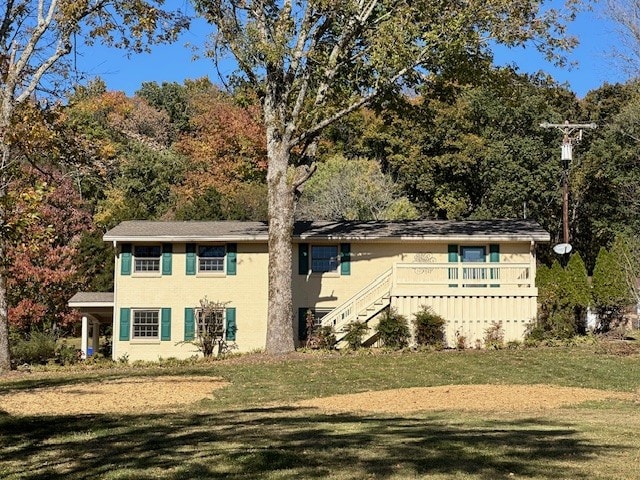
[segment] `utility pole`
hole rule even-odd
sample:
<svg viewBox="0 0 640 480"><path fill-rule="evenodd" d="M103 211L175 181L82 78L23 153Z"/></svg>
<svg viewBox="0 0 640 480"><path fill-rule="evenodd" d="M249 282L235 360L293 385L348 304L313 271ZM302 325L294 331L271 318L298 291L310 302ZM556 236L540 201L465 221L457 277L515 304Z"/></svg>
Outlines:
<svg viewBox="0 0 640 480"><path fill-rule="evenodd" d="M594 129L598 127L595 123L585 124L574 124L566 121L562 124L553 124L546 122L539 125L543 128L556 128L563 132L563 140L561 148L561 163L563 170L563 242L564 250L556 253L569 253L571 248L569 244L569 184L568 179L570 162L572 161L572 150L573 144L582 140L583 129Z"/></svg>

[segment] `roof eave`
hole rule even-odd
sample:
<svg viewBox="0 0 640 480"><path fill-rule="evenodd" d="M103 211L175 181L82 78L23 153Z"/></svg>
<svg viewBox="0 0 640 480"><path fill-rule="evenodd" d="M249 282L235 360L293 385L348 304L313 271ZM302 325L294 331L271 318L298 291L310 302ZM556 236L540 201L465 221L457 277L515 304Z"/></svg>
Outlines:
<svg viewBox="0 0 640 480"><path fill-rule="evenodd" d="M351 235L327 235L308 233L291 238L294 242L298 241L313 240L336 241L344 240L374 243L413 242L435 242L450 241L459 242L482 241L509 242L531 242L546 243L550 242L550 235L541 234L491 235L476 234L470 235L445 235L376 237ZM130 242L187 242L210 241L239 242L268 242L268 236L264 235L240 236L200 236L168 235L146 236L124 235L104 235L103 240L117 243Z"/></svg>
<svg viewBox="0 0 640 480"><path fill-rule="evenodd" d="M200 235L196 236L192 235L188 236L182 235L157 235L153 236L149 235L104 235L102 239L106 242L114 242L118 243L127 242L185 242L208 241L241 242L263 242L268 240L268 236L264 235L238 236L210 236Z"/></svg>

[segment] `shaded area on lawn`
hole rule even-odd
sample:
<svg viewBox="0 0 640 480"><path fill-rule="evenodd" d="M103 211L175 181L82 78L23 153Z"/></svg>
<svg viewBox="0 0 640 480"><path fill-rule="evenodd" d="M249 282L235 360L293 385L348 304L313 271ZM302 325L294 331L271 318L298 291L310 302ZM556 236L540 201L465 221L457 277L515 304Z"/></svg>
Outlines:
<svg viewBox="0 0 640 480"><path fill-rule="evenodd" d="M447 415L433 414L406 417L389 415L323 415L312 409L284 407L267 407L202 414L141 415L125 416L111 415L32 417L0 416L0 477L25 479L126 478L149 479L162 477L166 480L190 478L231 479L269 478L324 478L334 475L340 478L386 478L433 474L449 475L466 474L485 479L505 477L512 473L518 476L537 476L557 478L587 478L576 466L593 458L624 450L625 446L595 444L584 438L577 427L571 423L528 418L508 420L454 419Z"/></svg>

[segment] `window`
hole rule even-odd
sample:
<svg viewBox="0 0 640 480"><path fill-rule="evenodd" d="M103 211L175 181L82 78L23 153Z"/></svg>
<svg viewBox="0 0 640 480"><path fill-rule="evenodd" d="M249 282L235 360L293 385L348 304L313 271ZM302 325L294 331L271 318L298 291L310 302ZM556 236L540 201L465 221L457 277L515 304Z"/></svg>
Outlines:
<svg viewBox="0 0 640 480"><path fill-rule="evenodd" d="M160 272L161 247L158 245L152 245L150 246L135 246L134 253L135 260L134 265L134 272Z"/></svg>
<svg viewBox="0 0 640 480"><path fill-rule="evenodd" d="M317 309L313 310L314 320L314 327L320 327L322 324L322 319L333 310L329 308L319 308L321 309Z"/></svg>
<svg viewBox="0 0 640 480"><path fill-rule="evenodd" d="M133 315L132 338L135 339L159 339L159 310L135 310Z"/></svg>
<svg viewBox="0 0 640 480"><path fill-rule="evenodd" d="M474 247L461 247L461 258L462 262L485 263L485 248L473 246ZM487 278L487 269L484 267L465 267L463 270L463 279L468 280L482 280ZM464 287L487 287L483 284L469 284Z"/></svg>
<svg viewBox="0 0 640 480"><path fill-rule="evenodd" d="M485 262L485 247L470 247L462 246L461 249L462 262Z"/></svg>
<svg viewBox="0 0 640 480"><path fill-rule="evenodd" d="M224 272L225 248L223 245L202 245L198 247L198 272Z"/></svg>
<svg viewBox="0 0 640 480"><path fill-rule="evenodd" d="M339 262L338 249L338 245L311 245L311 268L312 272L320 273L329 272L337 272Z"/></svg>
<svg viewBox="0 0 640 480"><path fill-rule="evenodd" d="M222 338L224 331L224 308L218 308L220 309L197 310L196 337Z"/></svg>

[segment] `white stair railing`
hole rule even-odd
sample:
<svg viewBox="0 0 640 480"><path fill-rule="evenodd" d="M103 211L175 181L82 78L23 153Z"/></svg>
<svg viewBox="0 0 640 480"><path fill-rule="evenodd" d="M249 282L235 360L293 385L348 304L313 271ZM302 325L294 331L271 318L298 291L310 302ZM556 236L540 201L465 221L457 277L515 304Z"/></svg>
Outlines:
<svg viewBox="0 0 640 480"><path fill-rule="evenodd" d="M393 281L392 273L394 269L389 269L345 302L334 309L322 318L322 326L332 326L334 330L338 335L347 324L358 319L367 320L384 308L389 305L391 289Z"/></svg>

